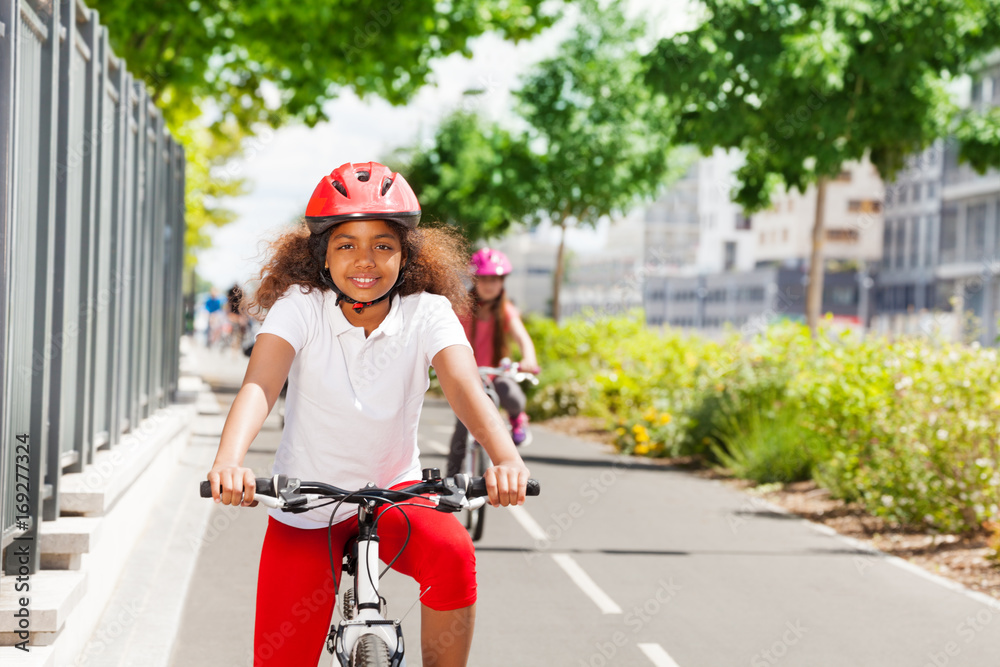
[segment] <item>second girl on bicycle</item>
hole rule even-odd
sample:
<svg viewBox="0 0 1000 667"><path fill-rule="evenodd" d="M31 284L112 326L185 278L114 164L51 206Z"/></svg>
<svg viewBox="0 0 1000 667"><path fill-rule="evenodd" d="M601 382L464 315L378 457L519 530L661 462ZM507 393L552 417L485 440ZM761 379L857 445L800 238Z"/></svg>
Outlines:
<svg viewBox="0 0 1000 667"><path fill-rule="evenodd" d="M501 251L485 247L474 253L470 261L470 271L473 275L473 284L470 294L473 302L471 313L459 315L467 337L472 346L477 366L497 367L503 359L510 356L510 341L515 342L521 352L520 371L535 372L539 370L534 346L515 306L507 299L504 287L505 277L513 270L509 260ZM519 385L509 377L494 377L493 383L503 409L507 412L511 427L511 436L514 444L519 446L529 444L531 438L526 411L526 397ZM459 418L451 440L447 475L458 474L465 453L467 430Z"/></svg>

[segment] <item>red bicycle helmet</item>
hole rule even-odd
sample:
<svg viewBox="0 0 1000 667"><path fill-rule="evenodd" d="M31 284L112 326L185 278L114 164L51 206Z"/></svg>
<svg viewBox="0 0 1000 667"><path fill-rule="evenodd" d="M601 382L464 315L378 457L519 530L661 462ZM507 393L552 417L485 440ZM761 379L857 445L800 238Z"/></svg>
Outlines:
<svg viewBox="0 0 1000 667"><path fill-rule="evenodd" d="M411 230L418 225L421 214L420 205L412 189L402 176L377 162L363 163L345 163L323 178L315 189L306 209L305 219L311 234L321 234L335 225L349 220L366 219L380 219L395 222Z"/></svg>

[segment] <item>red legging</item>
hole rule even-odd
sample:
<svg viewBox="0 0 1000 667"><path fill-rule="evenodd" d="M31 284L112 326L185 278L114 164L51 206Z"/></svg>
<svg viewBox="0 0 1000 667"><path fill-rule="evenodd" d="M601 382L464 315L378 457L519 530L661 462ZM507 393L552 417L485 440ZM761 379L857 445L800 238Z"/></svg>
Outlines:
<svg viewBox="0 0 1000 667"><path fill-rule="evenodd" d="M323 650L333 614L335 585L331 576L327 529L296 529L270 517L262 549L258 581L254 645L254 667L286 667L290 665L316 665ZM407 526L403 511L409 519L411 527L410 541L392 569L414 578L426 593L421 599L422 603L437 611L460 609L476 603L475 551L469 535L454 516L433 510L407 507L400 509L384 509L385 515L378 523L380 559L387 563L396 556L406 538ZM346 542L357 533L357 516L332 526L332 544L336 577L340 579L343 552ZM405 482L392 488L408 486L415 482Z"/></svg>

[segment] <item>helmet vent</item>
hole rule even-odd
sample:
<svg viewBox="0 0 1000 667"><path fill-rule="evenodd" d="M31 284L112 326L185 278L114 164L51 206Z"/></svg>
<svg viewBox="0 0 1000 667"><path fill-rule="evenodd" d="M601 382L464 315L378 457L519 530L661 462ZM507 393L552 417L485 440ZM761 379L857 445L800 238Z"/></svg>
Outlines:
<svg viewBox="0 0 1000 667"><path fill-rule="evenodd" d="M338 191L345 197L349 197L346 189L343 183L338 180L333 180L332 183L333 187Z"/></svg>
<svg viewBox="0 0 1000 667"><path fill-rule="evenodd" d="M362 182L368 181L370 177L370 171L360 171L356 174L358 180Z"/></svg>
<svg viewBox="0 0 1000 667"><path fill-rule="evenodd" d="M385 195L391 186L393 182L393 180L387 177L383 181L380 194L381 196Z"/></svg>

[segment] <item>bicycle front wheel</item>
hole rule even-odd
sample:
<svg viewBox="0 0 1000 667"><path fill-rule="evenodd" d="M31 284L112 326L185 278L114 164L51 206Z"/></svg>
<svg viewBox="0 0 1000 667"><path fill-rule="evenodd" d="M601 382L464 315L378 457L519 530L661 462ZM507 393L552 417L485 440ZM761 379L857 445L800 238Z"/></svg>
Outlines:
<svg viewBox="0 0 1000 667"><path fill-rule="evenodd" d="M474 510L466 510L465 525L473 541L479 541L483 534L486 510L486 504ZM467 462L470 475L476 477L482 477L488 467L486 451L477 443L473 443L468 455L471 460Z"/></svg>
<svg viewBox="0 0 1000 667"><path fill-rule="evenodd" d="M350 659L350 667L390 667L391 663L388 646L382 638L372 634L367 634L360 637L353 650Z"/></svg>

